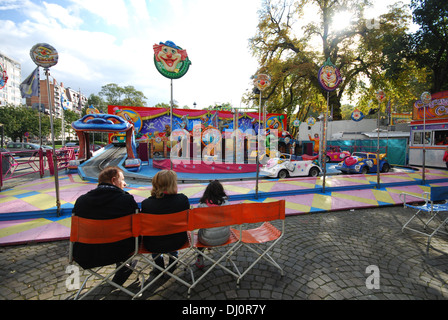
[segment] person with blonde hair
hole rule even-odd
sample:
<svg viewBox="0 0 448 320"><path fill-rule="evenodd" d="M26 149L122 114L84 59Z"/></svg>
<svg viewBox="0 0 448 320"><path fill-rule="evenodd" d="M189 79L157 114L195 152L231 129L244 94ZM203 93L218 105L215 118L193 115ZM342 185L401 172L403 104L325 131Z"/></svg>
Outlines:
<svg viewBox="0 0 448 320"><path fill-rule="evenodd" d="M177 174L171 170L161 170L152 178L152 185L151 196L141 202L141 212L151 214L167 214L179 212L189 209L190 205L188 197L182 193L178 193L177 182ZM169 253L174 256L177 256L177 250L188 240L186 231L178 233L160 236L144 236L142 241L146 249L153 253L153 256L157 265L165 269L163 255L156 256L160 253ZM155 269L153 273L159 273L159 270ZM169 264L173 263L170 260Z"/></svg>

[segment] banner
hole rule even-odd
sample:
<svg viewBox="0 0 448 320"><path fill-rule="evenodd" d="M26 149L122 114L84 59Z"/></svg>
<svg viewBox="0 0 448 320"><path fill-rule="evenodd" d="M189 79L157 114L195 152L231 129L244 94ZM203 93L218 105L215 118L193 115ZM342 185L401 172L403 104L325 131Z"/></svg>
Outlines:
<svg viewBox="0 0 448 320"><path fill-rule="evenodd" d="M30 98L33 96L38 96L39 94L39 67L36 67L36 68L20 85L20 89L22 97L23 98Z"/></svg>

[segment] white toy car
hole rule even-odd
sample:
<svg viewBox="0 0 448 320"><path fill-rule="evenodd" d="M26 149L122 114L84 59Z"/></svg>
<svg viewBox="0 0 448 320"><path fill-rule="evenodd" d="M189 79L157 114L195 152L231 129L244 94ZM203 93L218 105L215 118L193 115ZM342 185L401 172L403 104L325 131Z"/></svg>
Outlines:
<svg viewBox="0 0 448 320"><path fill-rule="evenodd" d="M315 160L311 160L299 161L291 160L291 154L281 154L274 158L269 159L267 163L261 168L260 173L265 176L283 179L288 177L303 176L310 176L315 177L319 175L322 171Z"/></svg>

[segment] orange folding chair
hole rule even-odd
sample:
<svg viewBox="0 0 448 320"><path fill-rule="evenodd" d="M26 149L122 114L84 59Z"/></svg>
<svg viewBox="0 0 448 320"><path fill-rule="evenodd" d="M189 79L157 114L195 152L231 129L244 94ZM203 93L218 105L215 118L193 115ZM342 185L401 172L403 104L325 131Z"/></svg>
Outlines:
<svg viewBox="0 0 448 320"><path fill-rule="evenodd" d="M248 229L243 229L241 232L234 229L231 231L241 240L235 251L243 247L247 248L258 256L244 271L237 280L237 286L241 280L262 258L280 270L282 276L284 275L284 271L273 258L269 255L269 251L275 246L282 237L285 231L285 199L280 201L261 203L243 203L241 220L242 223L247 224L262 223L259 227ZM281 225L280 230L269 222L276 220L281 220Z"/></svg>
<svg viewBox="0 0 448 320"><path fill-rule="evenodd" d="M191 233L191 238L192 246L196 254L200 255L212 263L202 275L191 284L188 293L209 273L217 266L221 267L224 270L238 279L241 274L231 257L233 255L233 251L238 245L240 241L238 237L232 231L227 242L218 246L208 246L201 243L198 238L197 230L217 227L238 225L240 220L242 208L240 205L224 205L226 206L203 207L191 209L189 213L189 229ZM223 253L221 253L218 259L214 259L211 255L205 253L205 251L199 249L206 248L211 249L218 248L227 248ZM220 263L225 259L231 263L235 269L236 273L231 270L222 264ZM216 249L212 251L218 252Z"/></svg>
<svg viewBox="0 0 448 320"><path fill-rule="evenodd" d="M70 248L69 246L69 263L75 263L73 256L73 248L75 243L94 244L103 244L115 242L133 237L135 240L135 249L128 259L122 263L113 271L104 276L100 272L104 273L107 266L98 267L89 269L85 269L89 274L86 278L75 296L74 300L82 299L103 283L107 283L133 297L135 294L123 286L119 285L112 281L112 278L118 270L126 266L132 268L129 263L137 253L138 249L138 234L133 233L134 215L130 215L108 220L96 220L83 218L73 215L71 219ZM87 282L93 276L101 280L81 296L80 295Z"/></svg>
<svg viewBox="0 0 448 320"><path fill-rule="evenodd" d="M187 254L191 251L190 241L189 240L180 248L178 248L179 254L177 258L168 253L152 252L148 251L141 243L138 251L137 256L142 258L146 264L140 271L140 274L145 269L150 266L161 271L156 277L147 283L144 284L139 292L134 295L134 299L140 297L146 289L150 287L155 282L164 275L171 277L190 288L191 284L169 270L177 263L178 263L189 269L192 279L194 279L193 272L190 267L189 263L185 262ZM159 236L188 231L188 216L189 210L168 214L158 214L138 213L134 222L134 230L139 233L140 236ZM152 258L152 254L166 254L170 256L172 263L165 268L162 268L155 263L155 259Z"/></svg>

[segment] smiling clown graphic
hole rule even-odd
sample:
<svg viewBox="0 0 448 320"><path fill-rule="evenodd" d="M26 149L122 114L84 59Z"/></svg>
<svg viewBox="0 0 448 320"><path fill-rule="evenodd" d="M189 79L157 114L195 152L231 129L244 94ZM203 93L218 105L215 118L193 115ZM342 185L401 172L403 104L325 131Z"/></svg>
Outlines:
<svg viewBox="0 0 448 320"><path fill-rule="evenodd" d="M175 79L182 77L188 70L191 63L188 57L187 51L178 46L172 41L166 41L165 43L161 42L153 46L154 52L154 60L157 70L164 76L168 78Z"/></svg>

